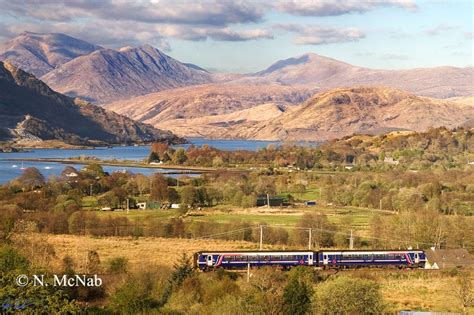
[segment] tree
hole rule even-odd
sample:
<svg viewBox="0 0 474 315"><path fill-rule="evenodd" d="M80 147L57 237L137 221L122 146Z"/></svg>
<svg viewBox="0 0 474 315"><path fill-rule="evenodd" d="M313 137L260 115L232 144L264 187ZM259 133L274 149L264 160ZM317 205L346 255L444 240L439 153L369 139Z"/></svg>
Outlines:
<svg viewBox="0 0 474 315"><path fill-rule="evenodd" d="M154 152L150 152L150 153L147 160L148 160L148 163L156 162L160 160L158 154Z"/></svg>
<svg viewBox="0 0 474 315"><path fill-rule="evenodd" d="M342 276L333 280L329 280L319 285L316 291L316 304L314 310L316 314L384 314L384 306L382 296L378 284L370 280Z"/></svg>
<svg viewBox="0 0 474 315"><path fill-rule="evenodd" d="M302 315L307 314L311 306L311 301L312 289L307 284L300 280L295 277L291 277L284 289L283 296L283 313L286 314Z"/></svg>
<svg viewBox="0 0 474 315"><path fill-rule="evenodd" d="M25 314L81 314L81 308L76 302L71 300L63 291L51 286L34 286L31 282L25 286L20 286L16 284L17 275L24 274L28 275L35 274L41 274L40 270L34 270L29 266L29 262L14 249L8 246L0 246L0 300L2 303L0 306L1 313L10 314L16 313Z"/></svg>
<svg viewBox="0 0 474 315"><path fill-rule="evenodd" d="M468 310L469 308L474 306L474 288L472 282L472 281L468 272L465 272L460 274L457 282L458 286L458 292L457 290L459 300L460 300L463 310L463 314L468 314Z"/></svg>
<svg viewBox="0 0 474 315"><path fill-rule="evenodd" d="M178 148L174 154L172 159L173 163L178 164L183 164L187 159L186 150L185 152L184 148Z"/></svg>
<svg viewBox="0 0 474 315"><path fill-rule="evenodd" d="M313 245L315 245L318 247L328 247L333 245L334 241L334 235L330 232L336 228L330 223L325 215L309 213L305 213L297 224L298 228L303 228L295 232L296 237L295 242L302 245L308 243L308 230L309 228L313 229L312 238Z"/></svg>
<svg viewBox="0 0 474 315"><path fill-rule="evenodd" d="M38 169L34 167L30 167L25 169L21 175L17 178L18 181L24 189L30 190L39 187L43 186L45 183L45 179L44 177Z"/></svg>
<svg viewBox="0 0 474 315"><path fill-rule="evenodd" d="M101 165L97 164L93 163L95 164L91 164L87 165L84 169L84 172L89 175L96 178L100 178L106 175Z"/></svg>
<svg viewBox="0 0 474 315"><path fill-rule="evenodd" d="M180 192L181 202L185 205L194 205L196 197L196 193L194 187L190 186L186 186L182 188Z"/></svg>
<svg viewBox="0 0 474 315"><path fill-rule="evenodd" d="M134 178L140 195L143 195L148 189L149 191L150 183L150 179L146 176L142 174L138 173L140 174L136 174Z"/></svg>
<svg viewBox="0 0 474 315"><path fill-rule="evenodd" d="M166 178L162 175L158 173L157 173L152 176L151 190L151 199L154 200L162 202L167 201L168 201L169 196L168 191L168 184Z"/></svg>

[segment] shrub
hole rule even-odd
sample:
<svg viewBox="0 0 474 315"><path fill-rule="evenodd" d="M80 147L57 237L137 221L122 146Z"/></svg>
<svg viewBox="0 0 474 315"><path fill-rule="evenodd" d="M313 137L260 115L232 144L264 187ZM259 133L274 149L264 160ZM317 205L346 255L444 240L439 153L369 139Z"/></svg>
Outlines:
<svg viewBox="0 0 474 315"><path fill-rule="evenodd" d="M332 280L328 281L318 286L317 290L315 314L382 314L384 310L384 305L378 284L370 280L351 278L342 276Z"/></svg>
<svg viewBox="0 0 474 315"><path fill-rule="evenodd" d="M117 258L112 258L108 263L108 267L107 271L110 273L116 274L121 273L126 273L126 272L128 268L128 262L127 258L123 257L115 257Z"/></svg>

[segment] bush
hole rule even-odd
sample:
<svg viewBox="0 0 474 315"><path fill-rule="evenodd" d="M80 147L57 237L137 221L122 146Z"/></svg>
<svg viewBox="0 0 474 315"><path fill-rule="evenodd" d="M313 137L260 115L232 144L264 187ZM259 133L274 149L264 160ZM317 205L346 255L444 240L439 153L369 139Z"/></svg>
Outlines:
<svg viewBox="0 0 474 315"><path fill-rule="evenodd" d="M126 273L126 272L128 268L128 262L127 258L123 257L115 257L117 258L113 258L108 262L108 266L107 271L110 273L115 274L122 273Z"/></svg>
<svg viewBox="0 0 474 315"><path fill-rule="evenodd" d="M307 285L304 281L301 281L295 277L294 277L289 280L287 285L285 286L283 294L283 313L286 314L304 315L308 312L311 306L311 299L312 291L311 287Z"/></svg>
<svg viewBox="0 0 474 315"><path fill-rule="evenodd" d="M351 278L345 276L341 276L333 280L328 281L318 286L316 297L316 308L314 309L316 314L382 314L384 311L384 305L378 284L370 280Z"/></svg>

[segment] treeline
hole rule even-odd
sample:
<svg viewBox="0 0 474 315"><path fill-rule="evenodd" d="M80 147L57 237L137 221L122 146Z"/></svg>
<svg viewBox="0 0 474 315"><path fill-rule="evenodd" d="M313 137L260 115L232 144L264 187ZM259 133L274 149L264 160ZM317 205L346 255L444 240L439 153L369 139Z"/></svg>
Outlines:
<svg viewBox="0 0 474 315"><path fill-rule="evenodd" d="M461 128L451 130L441 127L425 132L412 132L394 133L377 136L351 136L328 142L319 147L304 147L288 144L277 146L271 145L255 152L251 151L222 151L205 145L201 147L190 146L187 150L181 148L175 149L165 144L159 143L153 144L148 161L173 164L222 167L242 166L246 165L272 167L293 167L301 169L342 169L349 164L357 170L366 170L409 169L418 170L456 168L466 168L470 153L472 159L474 143L473 129Z"/></svg>

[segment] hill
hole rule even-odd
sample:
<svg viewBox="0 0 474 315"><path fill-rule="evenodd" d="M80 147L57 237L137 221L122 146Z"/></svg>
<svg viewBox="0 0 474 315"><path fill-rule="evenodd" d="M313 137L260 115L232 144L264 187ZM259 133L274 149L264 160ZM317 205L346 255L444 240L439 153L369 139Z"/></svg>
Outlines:
<svg viewBox="0 0 474 315"><path fill-rule="evenodd" d="M190 88L184 93L177 93L173 102L169 102L173 90L167 91L151 103L147 96L142 96L143 103L137 102L127 107L123 106L126 102L116 104L110 108L163 129L170 130L181 136L194 136L214 138L303 141L319 141L338 138L353 134L379 134L397 130L425 131L429 128L442 126L452 128L465 124L474 118L474 107L459 104L443 100L417 96L397 89L382 87L363 87L334 89L316 94L301 105L293 105L289 102L280 102L276 99L269 99L266 103L265 93L272 94L266 85L253 87L261 92L262 97L253 99L250 103L241 102L233 103L215 91L221 84L211 88L210 99L220 100L214 104L203 94L192 94L196 90ZM242 92L239 99L233 92L236 86L229 85L230 100L247 100ZM259 94L251 94L251 89L241 89L254 97ZM296 90L289 95L298 95ZM188 98L191 94L196 98Z"/></svg>
<svg viewBox="0 0 474 315"><path fill-rule="evenodd" d="M319 93L315 95L295 110L284 114L273 120L258 123L244 133L247 138L277 140L325 140L338 138L357 133L370 134L384 133L393 130L402 130L423 131L429 128L443 126L449 128L457 127L474 117L474 108L463 106L447 101L417 96L397 89L381 87L358 87L354 88L341 88Z"/></svg>
<svg viewBox="0 0 474 315"><path fill-rule="evenodd" d="M211 84L187 87L163 91L105 105L106 108L140 121L156 125L166 121L224 115L261 105L269 103L286 106L296 105L302 102L312 95L315 91L307 88L283 86L279 84L253 85L241 85L230 83L222 83L220 84Z"/></svg>
<svg viewBox="0 0 474 315"><path fill-rule="evenodd" d="M152 46L146 45L136 48L127 47L119 50L105 49L97 50L90 54L76 58L40 78L55 90L67 95L80 98L97 103L105 103L168 89L197 84L212 82L212 75L206 71L196 66L182 63L168 56Z"/></svg>
<svg viewBox="0 0 474 315"><path fill-rule="evenodd" d="M68 97L55 92L35 77L7 63L0 62L0 140L31 140L35 141L48 140L61 140L67 143L77 144L143 142L153 141L182 142L183 140L170 133L156 129L152 126L136 122L128 118L106 110L88 103L75 101Z"/></svg>
<svg viewBox="0 0 474 315"><path fill-rule="evenodd" d="M27 72L39 77L51 71L65 63L79 56L88 54L94 51L103 48L101 47L63 34L55 33L43 33L23 32L16 37L10 40L0 44L0 61L7 61Z"/></svg>
<svg viewBox="0 0 474 315"><path fill-rule="evenodd" d="M379 70L354 66L337 60L311 53L307 53L301 56L279 61L262 71L255 73L251 76L241 79L246 82L277 82L288 85L299 84L307 84L325 89L362 85L379 86L388 86L405 90L418 95L442 98L461 96L474 96L474 67L468 67L464 68L448 67L420 68L404 70Z"/></svg>

